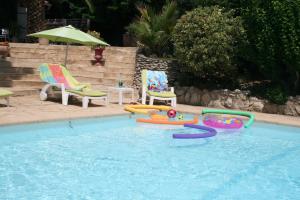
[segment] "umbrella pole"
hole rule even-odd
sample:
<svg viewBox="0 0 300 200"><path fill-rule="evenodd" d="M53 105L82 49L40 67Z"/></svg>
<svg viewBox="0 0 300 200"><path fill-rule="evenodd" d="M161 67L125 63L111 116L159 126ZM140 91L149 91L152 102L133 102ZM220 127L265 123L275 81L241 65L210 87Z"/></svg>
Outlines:
<svg viewBox="0 0 300 200"><path fill-rule="evenodd" d="M66 47L65 54L64 65L66 68L67 63L67 59L68 53L69 44L68 42Z"/></svg>

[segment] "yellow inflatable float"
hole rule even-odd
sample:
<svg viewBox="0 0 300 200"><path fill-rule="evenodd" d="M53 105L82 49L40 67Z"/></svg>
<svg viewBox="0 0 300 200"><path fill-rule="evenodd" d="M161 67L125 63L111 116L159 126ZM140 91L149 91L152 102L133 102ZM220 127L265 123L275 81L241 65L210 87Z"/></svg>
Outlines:
<svg viewBox="0 0 300 200"><path fill-rule="evenodd" d="M134 113L145 114L151 114L151 112L156 111L167 111L173 108L169 106L164 106L148 105L128 105L123 108L127 111Z"/></svg>

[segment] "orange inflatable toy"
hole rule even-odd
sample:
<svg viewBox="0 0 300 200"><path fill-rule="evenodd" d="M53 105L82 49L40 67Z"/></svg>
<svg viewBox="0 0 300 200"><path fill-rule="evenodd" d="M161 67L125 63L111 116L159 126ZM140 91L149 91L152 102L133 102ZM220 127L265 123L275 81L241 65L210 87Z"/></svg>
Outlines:
<svg viewBox="0 0 300 200"><path fill-rule="evenodd" d="M193 124L197 124L199 122L199 118L196 116L194 116L193 120L178 120L176 121L170 120L169 121L167 116L156 115L152 115L150 119L140 118L139 118L135 121L145 123L161 124L176 125ZM159 116L161 117L158 117Z"/></svg>

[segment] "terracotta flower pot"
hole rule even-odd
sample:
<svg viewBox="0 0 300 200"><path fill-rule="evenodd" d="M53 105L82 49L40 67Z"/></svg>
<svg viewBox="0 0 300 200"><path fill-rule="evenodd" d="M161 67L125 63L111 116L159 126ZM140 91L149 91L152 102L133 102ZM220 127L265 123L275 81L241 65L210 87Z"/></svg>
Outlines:
<svg viewBox="0 0 300 200"><path fill-rule="evenodd" d="M106 49L102 47L98 47L96 48L95 49L95 56L94 56L97 63L101 63L99 62L103 61L103 51Z"/></svg>

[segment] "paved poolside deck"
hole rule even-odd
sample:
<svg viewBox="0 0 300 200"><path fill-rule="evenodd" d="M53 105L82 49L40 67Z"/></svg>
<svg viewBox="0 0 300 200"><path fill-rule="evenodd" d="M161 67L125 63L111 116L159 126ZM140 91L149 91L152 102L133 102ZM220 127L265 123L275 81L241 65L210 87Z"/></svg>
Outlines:
<svg viewBox="0 0 300 200"><path fill-rule="evenodd" d="M130 114L122 109L124 107L117 104L111 104L107 107L103 106L100 102L96 102L90 105L88 109L83 109L81 106L81 102L76 101L72 102L67 106L63 106L60 102L52 101L40 101L38 95L31 95L33 96L15 97L11 98L11 107L6 107L2 104L4 101L0 99L0 125L4 125L35 122L52 121L66 119L82 118L91 117L109 116L113 115ZM280 124L295 126L300 127L300 117L295 117L279 115L260 113L255 113L257 121L261 121L273 123ZM176 109L181 112L186 112L190 113L199 114L204 107L196 106L183 105L179 104Z"/></svg>

